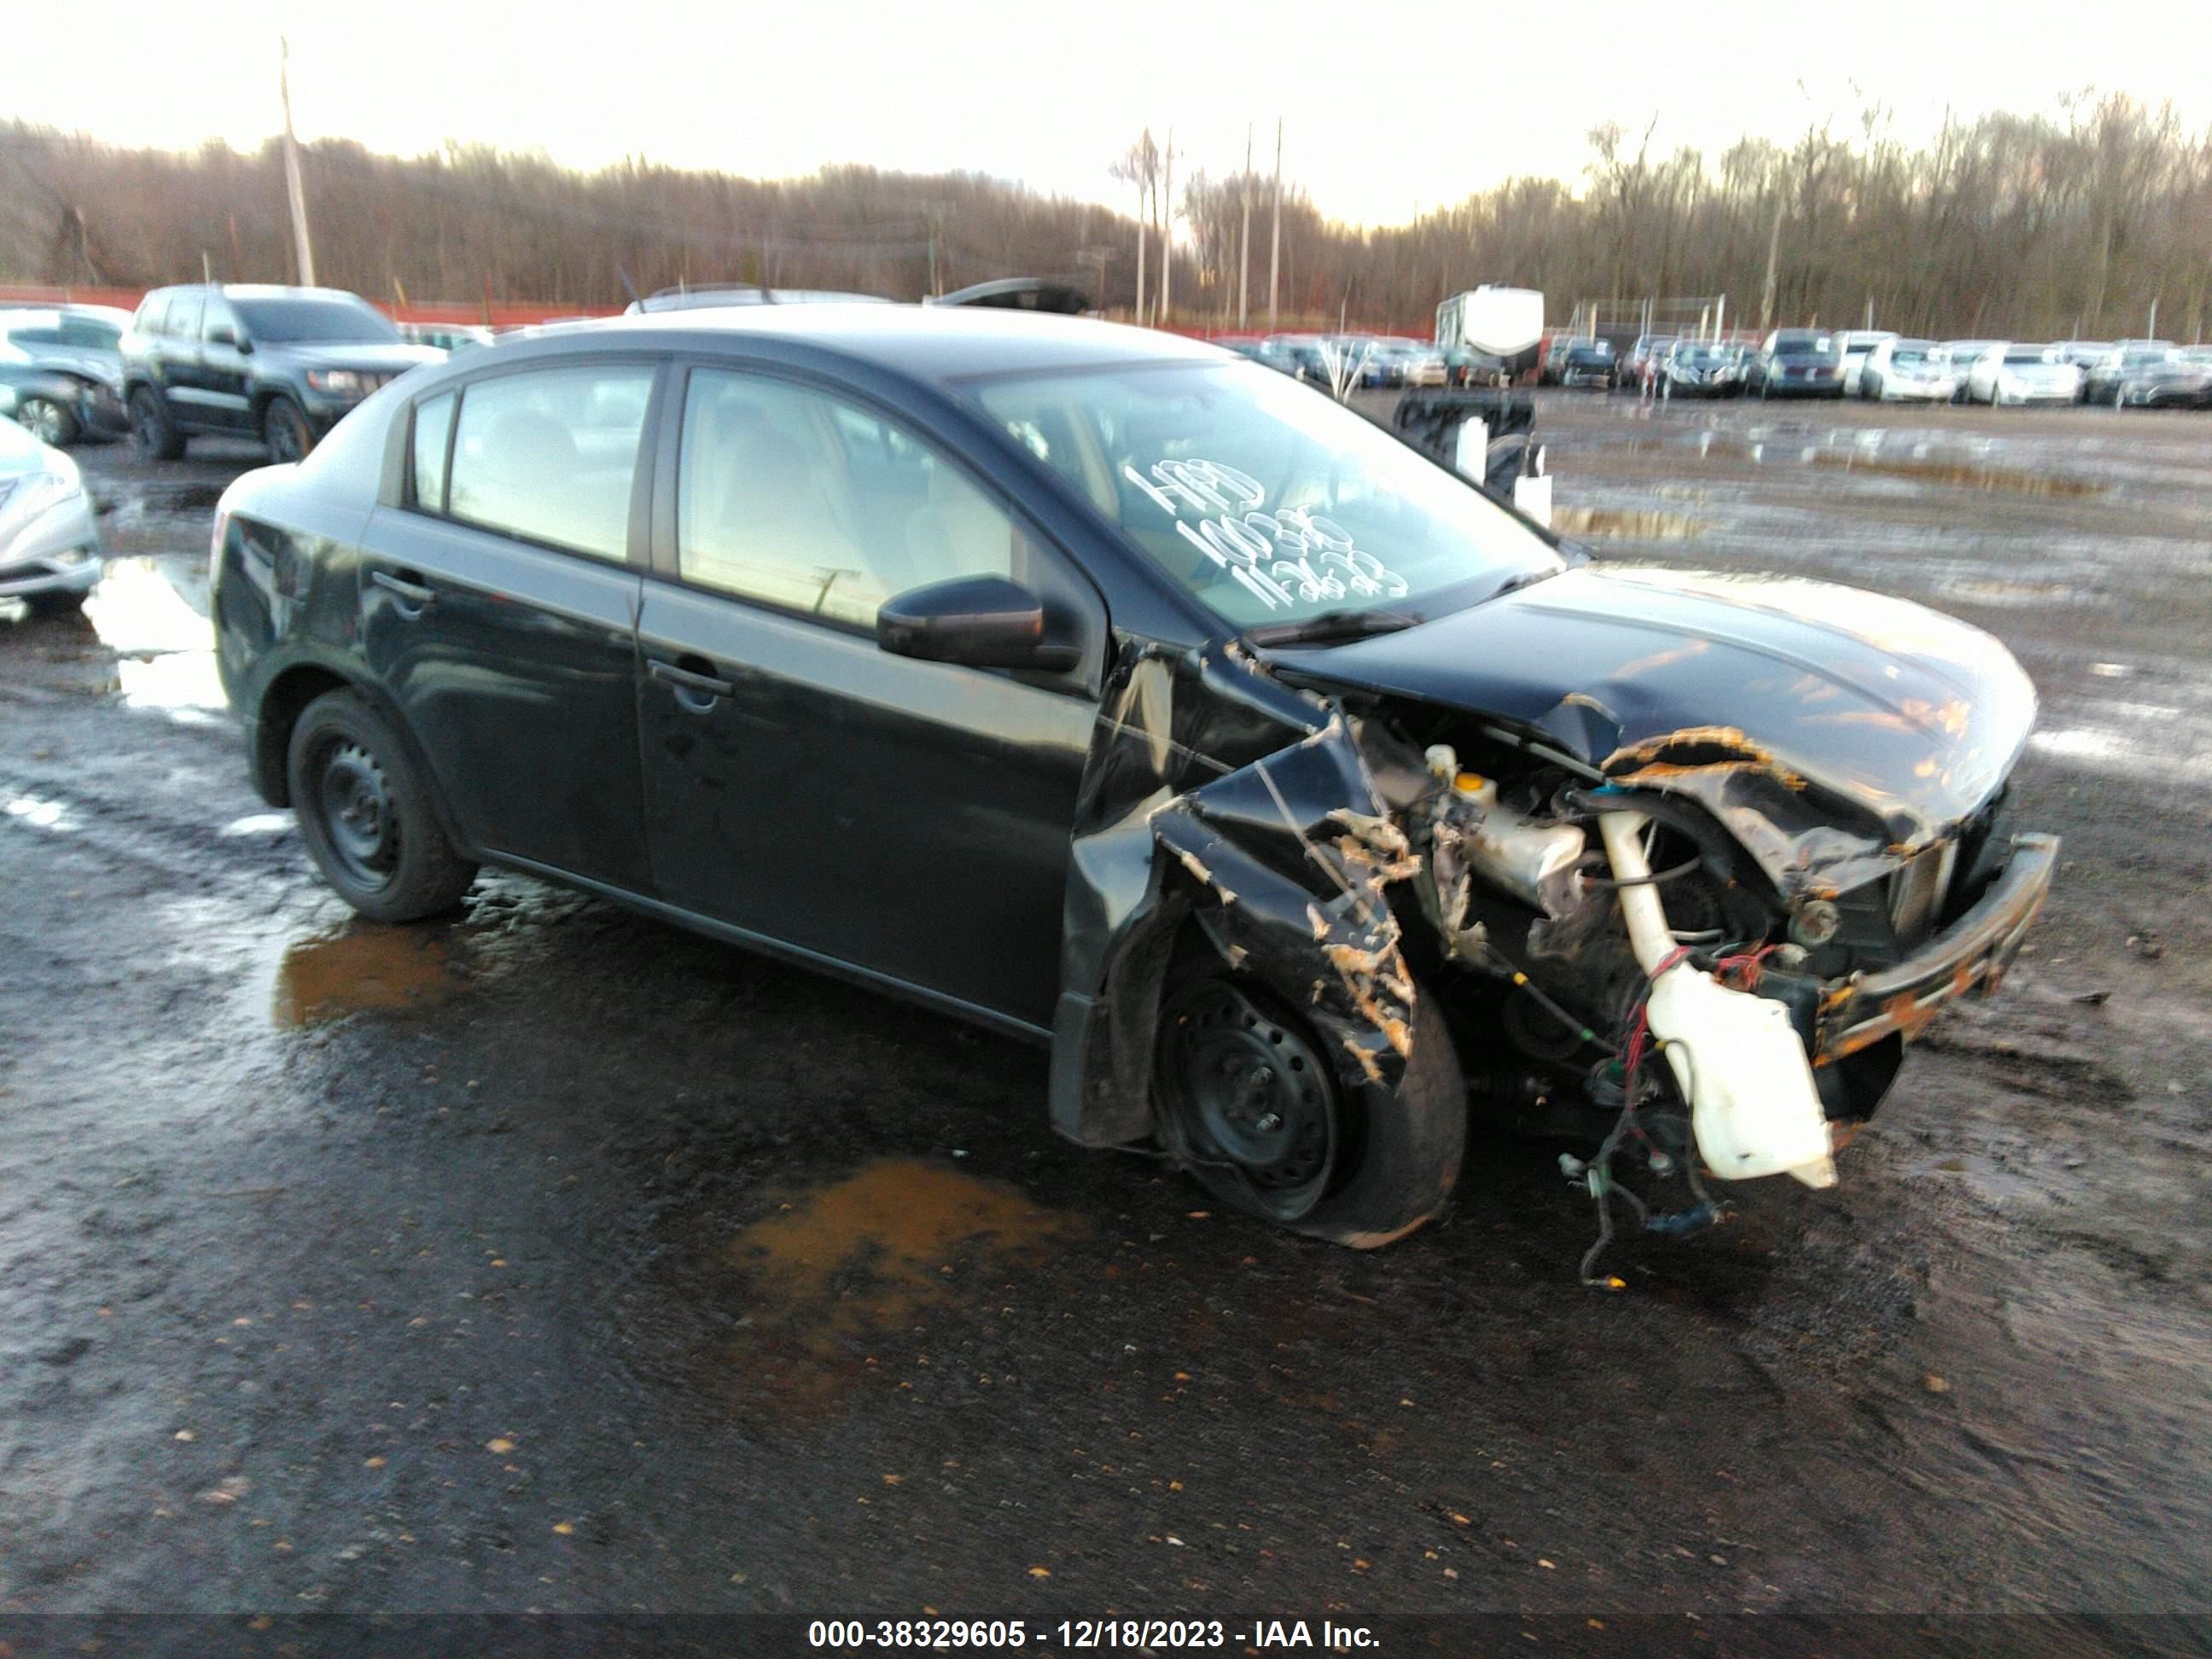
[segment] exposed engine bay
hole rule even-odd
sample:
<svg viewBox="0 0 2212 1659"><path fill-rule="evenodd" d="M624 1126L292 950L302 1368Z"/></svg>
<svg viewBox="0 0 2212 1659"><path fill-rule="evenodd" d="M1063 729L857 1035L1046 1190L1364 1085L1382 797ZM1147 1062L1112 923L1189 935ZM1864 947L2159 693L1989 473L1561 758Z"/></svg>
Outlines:
<svg viewBox="0 0 2212 1659"><path fill-rule="evenodd" d="M1725 1217L1727 1183L1783 1174L1814 1188L1836 1181L1834 1154L1872 1114L1897 1074L1905 1044L1955 994L1995 988L2049 886L2056 841L2007 833L2001 786L1965 818L1908 826L1911 839L1803 777L1735 728L1689 728L1585 759L1551 731L1393 697L1304 686L1232 643L1178 661L1152 654L1126 663L1102 724L1078 828L1064 995L1054 1035L1055 1125L1091 1145L1158 1136L1182 1163L1204 1164L1222 1136L1177 1132L1146 1085L1161 988L1192 929L1221 964L1295 1006L1348 1090L1397 1087L1425 1041L1456 1053L1472 1115L1583 1143L1561 1167L1597 1206L1601 1237L1583 1266L1588 1281L1622 1213L1656 1234L1692 1233ZM1302 1212L1264 1204L1274 1219L1346 1243L1376 1244L1409 1229L1400 1216L1332 1215L1318 1200ZM1318 1192L1310 1148L1298 1176Z"/></svg>

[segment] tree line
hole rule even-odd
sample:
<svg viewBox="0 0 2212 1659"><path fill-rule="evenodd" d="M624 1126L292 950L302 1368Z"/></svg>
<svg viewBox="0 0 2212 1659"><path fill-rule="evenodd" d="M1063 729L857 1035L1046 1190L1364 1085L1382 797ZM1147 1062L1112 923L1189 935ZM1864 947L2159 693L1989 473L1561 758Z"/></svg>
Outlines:
<svg viewBox="0 0 2212 1659"><path fill-rule="evenodd" d="M1425 334L1439 299L1485 281L1542 289L1559 322L1580 301L1626 310L1650 297L1727 295L1730 323L1858 323L1945 336L2093 337L2142 331L2156 304L2164 332L2200 336L2212 295L2212 136L2185 132L2170 111L2084 93L2051 116L1994 114L1950 122L1926 145L1899 141L1883 110L1809 128L1791 144L1746 137L1712 159L1690 148L1655 154L1651 128L1595 127L1578 178L1516 178L1401 227L1364 228L1328 220L1295 181L1281 187L1279 281L1280 327L1347 325ZM921 175L848 165L781 182L664 167L639 157L591 173L478 144L403 159L331 139L306 146L303 166L319 278L382 300L518 300L601 307L666 286L727 282L861 290L905 298L1013 273L1079 277L1110 314L1133 313L1143 258L1146 318L1189 327L1234 326L1249 204L1249 325L1266 328L1274 179L1238 165L1224 173L1167 154L1149 132L1100 172L1136 191L1139 216L971 173ZM244 154L216 143L186 153L125 148L19 122L0 123L0 281L137 287L198 277L286 282L295 276L279 143ZM1173 260L1162 282L1164 228L1172 227Z"/></svg>

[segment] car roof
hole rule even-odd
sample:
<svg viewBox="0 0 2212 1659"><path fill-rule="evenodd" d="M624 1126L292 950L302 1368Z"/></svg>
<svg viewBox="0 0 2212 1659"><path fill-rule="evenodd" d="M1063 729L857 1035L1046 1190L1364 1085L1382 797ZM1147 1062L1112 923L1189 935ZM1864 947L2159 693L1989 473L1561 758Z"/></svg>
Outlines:
<svg viewBox="0 0 2212 1659"><path fill-rule="evenodd" d="M531 332L541 343L603 343L611 349L636 344L711 349L715 344L744 340L785 341L886 366L915 377L948 383L981 375L1100 368L1146 362L1229 361L1235 355L1204 343L1148 329L1051 313L983 307L825 302L796 306L760 306L635 314L554 325Z"/></svg>

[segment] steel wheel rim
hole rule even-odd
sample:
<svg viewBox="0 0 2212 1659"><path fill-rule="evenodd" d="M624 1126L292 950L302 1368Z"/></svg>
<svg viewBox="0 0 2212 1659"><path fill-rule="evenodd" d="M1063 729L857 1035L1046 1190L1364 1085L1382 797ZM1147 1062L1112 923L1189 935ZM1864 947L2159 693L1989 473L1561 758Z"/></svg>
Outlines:
<svg viewBox="0 0 2212 1659"><path fill-rule="evenodd" d="M1296 1221L1310 1213L1334 1183L1343 1139L1336 1085L1329 1068L1302 1034L1225 983L1203 985L1172 1013L1163 1054L1164 1091L1187 1137L1206 1163L1232 1176L1257 1208L1279 1221Z"/></svg>
<svg viewBox="0 0 2212 1659"><path fill-rule="evenodd" d="M331 744L323 754L317 782L317 803L325 839L333 857L351 880L367 888L387 885L398 860L400 835L383 770L372 753L357 743L345 742Z"/></svg>

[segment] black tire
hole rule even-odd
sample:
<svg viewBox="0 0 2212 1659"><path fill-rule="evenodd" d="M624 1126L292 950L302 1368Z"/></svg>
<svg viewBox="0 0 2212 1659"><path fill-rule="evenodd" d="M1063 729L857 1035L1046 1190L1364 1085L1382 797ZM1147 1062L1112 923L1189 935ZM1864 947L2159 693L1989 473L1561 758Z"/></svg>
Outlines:
<svg viewBox="0 0 2212 1659"><path fill-rule="evenodd" d="M1154 1091L1164 1139L1200 1182L1223 1202L1297 1232L1358 1249L1376 1249L1411 1232L1438 1213L1452 1194L1464 1152L1468 1116L1465 1080L1444 1021L1425 996L1416 1004L1410 1055L1397 1088L1346 1085L1336 1074L1327 1047L1292 1008L1249 976L1198 960L1169 975L1155 1055ZM1249 1073L1224 1084L1220 1073L1246 1060L1279 1074L1259 1085L1268 1115L1289 1115L1289 1126L1257 1121L1213 1127L1240 1108L1251 1112ZM1224 1139L1245 1147L1283 1152L1271 1161L1242 1160ZM1206 1082L1237 1092L1237 1101L1207 1103L1202 1091ZM1292 1074L1280 1065L1285 1055L1301 1070Z"/></svg>
<svg viewBox="0 0 2212 1659"><path fill-rule="evenodd" d="M24 602L32 617L45 618L61 618L82 614L87 595L83 591L52 591L26 596Z"/></svg>
<svg viewBox="0 0 2212 1659"><path fill-rule="evenodd" d="M141 386L131 392L128 405L134 446L141 460L170 462L184 456L187 442L169 415L161 394L151 386Z"/></svg>
<svg viewBox="0 0 2212 1659"><path fill-rule="evenodd" d="M69 447L80 434L81 426L74 412L53 399L39 393L20 398L13 415L16 422L47 445L58 448Z"/></svg>
<svg viewBox="0 0 2212 1659"><path fill-rule="evenodd" d="M270 398L263 410L262 434L272 463L282 465L303 460L313 447L313 434L303 408L289 395L279 394Z"/></svg>
<svg viewBox="0 0 2212 1659"><path fill-rule="evenodd" d="M287 760L289 785L304 842L324 878L356 912L375 921L399 923L435 915L456 905L476 877L477 866L459 855L446 836L407 744L384 715L353 690L337 690L319 696L301 713L290 734Z"/></svg>

